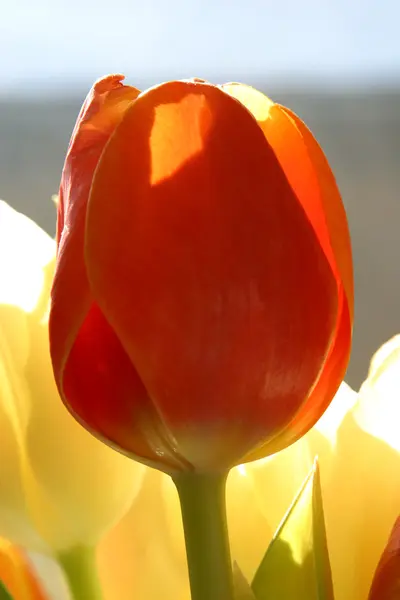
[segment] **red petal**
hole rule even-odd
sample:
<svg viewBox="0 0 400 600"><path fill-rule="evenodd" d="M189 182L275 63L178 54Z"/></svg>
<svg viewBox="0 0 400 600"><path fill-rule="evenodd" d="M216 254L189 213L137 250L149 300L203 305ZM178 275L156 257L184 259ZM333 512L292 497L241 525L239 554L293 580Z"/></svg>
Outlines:
<svg viewBox="0 0 400 600"><path fill-rule="evenodd" d="M368 600L398 600L400 597L400 516L396 522L392 531L387 545L381 558L374 576L373 582L369 593Z"/></svg>
<svg viewBox="0 0 400 600"><path fill-rule="evenodd" d="M240 84L226 84L221 87L246 106L257 120L268 142L272 147L288 179L312 224L316 234L333 269L337 274L339 282L344 286L351 317L353 316L353 280L351 246L346 214L335 179L324 154L311 132L301 120L290 110L274 103L260 92L248 86Z"/></svg>
<svg viewBox="0 0 400 600"><path fill-rule="evenodd" d="M151 448L143 434L144 429L154 427L151 417L151 409L147 405L149 399L132 365L114 334L91 297L83 257L84 234L87 202L94 172L104 147L126 110L140 93L135 88L122 86L122 76L115 74L96 83L86 99L73 132L62 176L58 214L58 236L59 245L56 275L52 293L52 306L50 318L50 331L52 358L57 382L64 400L75 416L97 435L114 443L117 436L126 451L138 455L146 462L151 462L155 456L164 456L163 463L176 465L177 461L161 433L153 434ZM121 405L114 402L119 396L126 399L127 395L137 395L136 411L140 411L141 403L146 403L147 424L142 426L143 431L137 431L132 423L136 423L132 410L126 414L124 401Z"/></svg>
<svg viewBox="0 0 400 600"><path fill-rule="evenodd" d="M267 141L249 112L217 87L195 82L172 82L143 93L127 112L104 151L94 178L88 209L86 236L86 262L93 294L117 334L161 415L177 436L176 425L184 438L192 427L214 433L226 427L230 432L244 432L242 449L274 435L291 420L309 394L329 349L337 318L337 284L315 234Z"/></svg>
<svg viewBox="0 0 400 600"><path fill-rule="evenodd" d="M81 327L67 361L63 377L64 394L67 399L69 408L80 422L93 433L111 445L117 448L151 466L155 466L160 462L166 467L177 469L182 468L182 460L173 448L173 444L153 408L147 393L132 364L113 331L96 305L93 304Z"/></svg>
<svg viewBox="0 0 400 600"><path fill-rule="evenodd" d="M62 390L62 376L65 363L79 329L90 307L92 300L88 286L83 257L84 232L87 202L94 171L106 143L128 107L140 93L137 89L121 85L122 75L113 75L105 78L97 82L89 93L80 113L71 138L62 175L59 198L57 231L58 247L57 267L52 292L52 305L50 319L50 335L52 359L58 387Z"/></svg>
<svg viewBox="0 0 400 600"><path fill-rule="evenodd" d="M330 353L320 377L312 393L288 427L283 431L267 447L263 447L248 456L248 460L253 460L286 447L298 439L308 431L326 410L344 377L350 354L353 314L353 278L350 239L345 211L334 177L327 161L320 147L311 133L302 121L293 113L287 109L275 104L255 89L239 84L227 84L222 88L249 108L256 118L266 138L271 145L315 232L336 277L339 299L338 321Z"/></svg>
<svg viewBox="0 0 400 600"><path fill-rule="evenodd" d="M329 405L344 378L350 357L353 321L353 280L351 248L346 216L333 174L321 149L311 133L297 116L290 114L297 129L298 147L302 146L315 173L314 186L307 186L305 180L295 188L309 217L311 222L317 223L319 218L320 227L314 227L329 258L336 275L339 297L339 307L337 327L330 352L319 379L308 399L287 429L274 442L274 451L278 451L294 442L301 437L318 421ZM303 163L303 175L306 171L306 159ZM313 205L313 197L320 200ZM296 148L294 137L291 148ZM285 170L290 182L289 170ZM321 215L325 215L325 223Z"/></svg>

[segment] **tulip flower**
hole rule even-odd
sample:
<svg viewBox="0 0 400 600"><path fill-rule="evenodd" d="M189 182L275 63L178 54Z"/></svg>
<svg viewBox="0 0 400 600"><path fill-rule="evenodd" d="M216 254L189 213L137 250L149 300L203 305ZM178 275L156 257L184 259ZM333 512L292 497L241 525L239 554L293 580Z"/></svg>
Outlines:
<svg viewBox="0 0 400 600"><path fill-rule="evenodd" d="M319 458L326 525L335 596L336 600L366 600L371 588L371 600L395 600L396 596L385 596L383 592L392 591L399 573L398 533L396 529L385 556L380 560L400 508L400 462L398 389L400 385L400 334L383 345L373 358L369 374L358 394L343 383L325 414L308 434L289 448L270 458L237 467L229 475L227 489L228 520L233 556L250 582L269 542L306 475L316 454ZM177 495L167 476L148 470L134 508L101 541L99 556L106 600L120 600L124 589L132 589L142 600L156 600L161 596L166 600L186 600L190 597L185 565L184 539ZM163 574L159 579L153 576L155 571ZM377 574L372 585L375 569Z"/></svg>
<svg viewBox="0 0 400 600"><path fill-rule="evenodd" d="M54 556L63 563L72 586L77 585L76 579L85 580L84 571L94 559L94 548L101 537L128 509L141 484L142 467L117 454L95 439L76 423L62 404L54 381L48 343L48 319L49 295L55 261L55 242L32 221L1 201L0 208L0 431L1 439L0 468L0 535L28 550ZM85 598L85 590L76 588L77 598Z"/></svg>
<svg viewBox="0 0 400 600"><path fill-rule="evenodd" d="M179 492L183 516L193 600L231 598L233 593L228 574L230 561L223 504L225 479L231 466L271 454L291 444L307 432L326 409L343 379L349 356L352 321L352 260L345 212L331 170L315 139L298 117L251 88L236 84L216 86L199 79L164 83L142 93L122 83L123 77L115 74L96 83L86 99L71 138L61 180L57 231L58 251L50 317L51 350L54 372L60 395L72 414L92 433L125 454L172 475Z"/></svg>
<svg viewBox="0 0 400 600"><path fill-rule="evenodd" d="M221 470L238 463L275 452L303 435L324 412L343 378L349 357L352 311L352 282L350 246L344 209L332 174L319 146L300 119L251 88L240 85L214 86L200 80L169 82L143 92L122 84L123 76L110 76L96 83L86 99L73 132L62 175L58 216L58 253L50 319L51 350L55 376L61 396L73 414L91 431L128 455L167 472Z"/></svg>

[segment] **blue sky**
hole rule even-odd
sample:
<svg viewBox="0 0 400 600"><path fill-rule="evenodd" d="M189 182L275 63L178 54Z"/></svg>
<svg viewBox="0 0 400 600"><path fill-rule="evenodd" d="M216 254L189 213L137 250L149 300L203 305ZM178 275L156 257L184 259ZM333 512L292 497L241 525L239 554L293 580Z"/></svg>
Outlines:
<svg viewBox="0 0 400 600"><path fill-rule="evenodd" d="M1 0L0 41L0 93L29 87L33 90L65 87L75 81L85 86L103 73L123 71L128 77L129 83L144 81L153 83L166 78L196 76L214 79L278 80L288 83L315 82L333 86L338 79L349 83L400 80L400 2L394 0L157 0Z"/></svg>

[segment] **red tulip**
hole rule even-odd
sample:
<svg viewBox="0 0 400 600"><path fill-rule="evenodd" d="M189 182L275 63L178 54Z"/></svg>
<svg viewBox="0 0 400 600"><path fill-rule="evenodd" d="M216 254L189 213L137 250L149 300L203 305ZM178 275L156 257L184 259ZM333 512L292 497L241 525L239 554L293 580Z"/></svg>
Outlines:
<svg viewBox="0 0 400 600"><path fill-rule="evenodd" d="M315 139L298 117L251 88L240 85L215 86L199 80L169 82L142 92L122 84L122 75L107 77L94 85L80 113L69 147L62 176L58 214L58 255L50 318L51 351L56 381L66 406L87 429L124 453L166 471L225 469L237 463L273 453L303 436L325 411L343 378L348 363L352 322L352 269L350 243L344 209L331 170Z"/></svg>
<svg viewBox="0 0 400 600"><path fill-rule="evenodd" d="M398 600L400 597L400 516L396 522L390 535L390 537L376 570L368 598L368 600Z"/></svg>

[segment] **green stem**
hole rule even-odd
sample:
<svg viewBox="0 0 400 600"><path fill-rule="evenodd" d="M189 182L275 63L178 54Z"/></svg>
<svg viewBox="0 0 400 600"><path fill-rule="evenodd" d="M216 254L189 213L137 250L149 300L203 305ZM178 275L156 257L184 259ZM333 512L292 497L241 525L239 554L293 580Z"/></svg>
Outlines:
<svg viewBox="0 0 400 600"><path fill-rule="evenodd" d="M73 600L102 600L103 597L96 567L96 553L94 547L78 546L70 550L59 554L57 557L65 573Z"/></svg>
<svg viewBox="0 0 400 600"><path fill-rule="evenodd" d="M191 593L192 600L234 600L233 584L232 567L227 526L225 498L225 490L227 473L219 474L181 473L173 478L179 494L184 528Z"/></svg>

